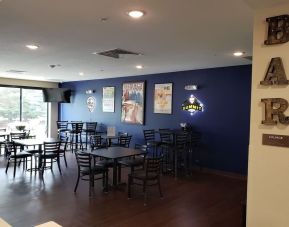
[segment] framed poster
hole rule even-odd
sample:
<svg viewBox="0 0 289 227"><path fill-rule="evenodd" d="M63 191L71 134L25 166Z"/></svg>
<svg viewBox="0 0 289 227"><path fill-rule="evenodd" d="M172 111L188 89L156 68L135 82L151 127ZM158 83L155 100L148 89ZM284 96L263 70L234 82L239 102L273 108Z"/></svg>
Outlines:
<svg viewBox="0 0 289 227"><path fill-rule="evenodd" d="M145 81L141 81L139 82L131 82L123 83L122 101L121 110L121 122L134 124L138 124L143 125L144 123L144 110L145 104L144 106L145 99L144 101L145 93Z"/></svg>
<svg viewBox="0 0 289 227"><path fill-rule="evenodd" d="M171 83L164 83L162 84L155 84L154 93L154 113L167 114L172 114L172 94L173 84Z"/></svg>
<svg viewBox="0 0 289 227"><path fill-rule="evenodd" d="M103 87L103 99L102 106L103 112L114 112L115 110L115 87L111 86L109 87Z"/></svg>

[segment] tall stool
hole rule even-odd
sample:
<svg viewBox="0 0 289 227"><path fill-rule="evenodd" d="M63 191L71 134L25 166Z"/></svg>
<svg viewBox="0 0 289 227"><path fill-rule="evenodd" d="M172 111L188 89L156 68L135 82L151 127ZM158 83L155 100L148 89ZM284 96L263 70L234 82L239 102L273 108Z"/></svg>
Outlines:
<svg viewBox="0 0 289 227"><path fill-rule="evenodd" d="M74 150L74 146L72 145L76 145L75 146L76 151L78 148L78 144L80 144L80 147L83 151L83 145L81 136L83 129L83 123L81 122L71 122L72 128L70 132L70 145L72 153Z"/></svg>
<svg viewBox="0 0 289 227"><path fill-rule="evenodd" d="M158 146L160 145L160 141L157 141L155 138L155 131L154 129L151 129L147 130L143 130L143 131L145 142L149 150L151 149L153 153L154 158L155 157L158 156L157 151Z"/></svg>
<svg viewBox="0 0 289 227"><path fill-rule="evenodd" d="M70 130L68 128L68 121L57 121L56 124L57 122L58 138L61 140L67 136L67 134Z"/></svg>
<svg viewBox="0 0 289 227"><path fill-rule="evenodd" d="M95 135L96 133L97 122L87 122L85 123L86 127L83 131L85 134L85 149L87 149L88 144L90 136Z"/></svg>

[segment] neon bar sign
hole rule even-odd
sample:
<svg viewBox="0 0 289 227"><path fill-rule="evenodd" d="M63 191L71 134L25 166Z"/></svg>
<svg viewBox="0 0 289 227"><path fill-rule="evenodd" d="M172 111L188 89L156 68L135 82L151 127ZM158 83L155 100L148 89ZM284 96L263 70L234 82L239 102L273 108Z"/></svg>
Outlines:
<svg viewBox="0 0 289 227"><path fill-rule="evenodd" d="M182 105L182 110L190 112L190 114L191 116L195 114L197 112L203 112L204 108L204 106L202 102L197 99L194 95L191 95L189 99L185 100L183 104Z"/></svg>

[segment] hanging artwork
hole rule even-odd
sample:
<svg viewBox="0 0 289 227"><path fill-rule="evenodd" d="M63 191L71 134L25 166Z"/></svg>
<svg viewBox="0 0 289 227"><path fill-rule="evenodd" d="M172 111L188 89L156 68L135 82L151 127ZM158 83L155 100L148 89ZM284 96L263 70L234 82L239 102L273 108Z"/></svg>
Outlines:
<svg viewBox="0 0 289 227"><path fill-rule="evenodd" d="M188 97L187 101L186 99L182 105L182 110L187 111L189 112L191 116L198 112L202 112L204 111L204 107L203 103L199 100L193 95L191 95L189 99Z"/></svg>
<svg viewBox="0 0 289 227"><path fill-rule="evenodd" d="M95 108L96 104L96 99L92 96L91 96L87 98L87 105L89 112L93 112Z"/></svg>
<svg viewBox="0 0 289 227"><path fill-rule="evenodd" d="M154 113L169 114L173 113L172 112L172 92L173 84L171 83L166 83L162 84L155 84L154 95Z"/></svg>
<svg viewBox="0 0 289 227"><path fill-rule="evenodd" d="M111 86L112 87L103 87L103 99L102 106L103 112L114 112L115 110L115 105L114 107L115 101L115 87Z"/></svg>
<svg viewBox="0 0 289 227"><path fill-rule="evenodd" d="M135 124L139 124L143 125L144 123L144 107L145 87L145 83L146 82L143 81L139 82L133 82L123 83L122 104L121 122Z"/></svg>

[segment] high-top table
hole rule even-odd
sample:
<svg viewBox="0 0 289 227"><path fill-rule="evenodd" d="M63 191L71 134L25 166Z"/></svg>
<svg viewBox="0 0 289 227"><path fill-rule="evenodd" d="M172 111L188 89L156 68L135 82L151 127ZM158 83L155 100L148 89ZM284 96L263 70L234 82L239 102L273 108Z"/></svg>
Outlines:
<svg viewBox="0 0 289 227"><path fill-rule="evenodd" d="M108 147L110 148L99 149L91 151L84 151L82 152L88 153L94 156L95 157L101 157L107 159L112 159L113 161L113 186L116 187L118 183L117 180L117 172L118 160L123 158L137 156L137 155L141 155L146 153L146 151L143 151L136 149L121 147Z"/></svg>

